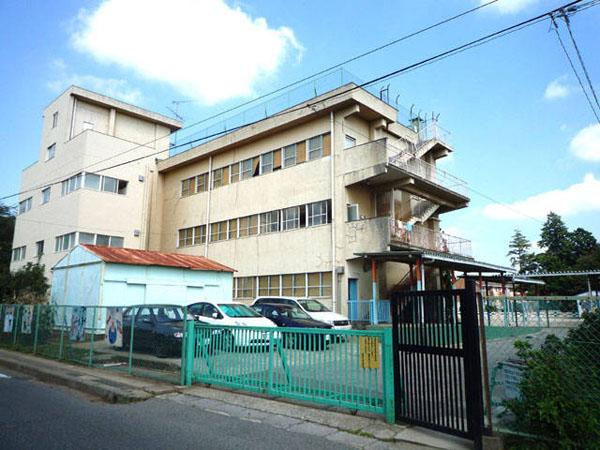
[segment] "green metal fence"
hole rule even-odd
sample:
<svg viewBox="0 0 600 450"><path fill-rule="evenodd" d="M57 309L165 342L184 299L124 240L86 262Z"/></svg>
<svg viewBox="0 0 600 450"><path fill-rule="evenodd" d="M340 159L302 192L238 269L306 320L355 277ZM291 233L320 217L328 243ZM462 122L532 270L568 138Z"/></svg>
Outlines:
<svg viewBox="0 0 600 450"><path fill-rule="evenodd" d="M391 329L362 331L356 330L329 330L285 328L216 327L188 323L186 381L207 383L325 405L365 411L384 415L389 422L394 422L394 400Z"/></svg>
<svg viewBox="0 0 600 450"><path fill-rule="evenodd" d="M181 365L185 338L185 323L187 316L185 309L175 305L149 305L104 307L88 306L0 304L0 347L98 368L107 369L177 383L183 383ZM158 312L175 308L179 310L183 319L177 326L181 329L181 341L170 354L157 354L160 343L141 335L139 329L140 309ZM111 342L109 338L109 327L114 338L121 337L120 342Z"/></svg>

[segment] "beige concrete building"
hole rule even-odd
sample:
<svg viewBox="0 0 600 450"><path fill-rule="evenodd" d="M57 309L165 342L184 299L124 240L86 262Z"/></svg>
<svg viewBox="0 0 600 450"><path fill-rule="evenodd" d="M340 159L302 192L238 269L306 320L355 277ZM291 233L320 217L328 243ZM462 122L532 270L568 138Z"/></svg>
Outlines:
<svg viewBox="0 0 600 450"><path fill-rule="evenodd" d="M470 261L470 242L441 233L440 214L468 206L465 182L435 167L436 161L452 151L433 122L427 123L416 117L407 127L396 121L397 111L390 105L353 84L349 84L258 122L229 133L178 155L158 162L158 178L153 192L149 226L150 249L204 255L235 268L234 299L249 301L258 295L320 296L337 311L347 312L348 300L373 299L372 269L364 254L415 248ZM376 273L376 298L385 298L407 275L409 264L387 261ZM438 269L417 274L428 281L428 287L440 286Z"/></svg>
<svg viewBox="0 0 600 450"><path fill-rule="evenodd" d="M164 116L73 86L66 90L44 110L42 135L38 160L23 171L19 207L14 237L11 270L15 270L29 262L45 264L48 276L53 265L78 243L82 243L146 249L150 240L147 226L151 205L150 196L156 175L156 159L168 158L169 151L169 134L182 126L179 122Z"/></svg>

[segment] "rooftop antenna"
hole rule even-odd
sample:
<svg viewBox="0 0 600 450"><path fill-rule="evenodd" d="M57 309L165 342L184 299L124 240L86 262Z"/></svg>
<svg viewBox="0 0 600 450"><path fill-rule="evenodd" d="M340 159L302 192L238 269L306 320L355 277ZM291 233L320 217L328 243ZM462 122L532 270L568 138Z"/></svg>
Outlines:
<svg viewBox="0 0 600 450"><path fill-rule="evenodd" d="M389 103L389 85L390 87L389 83L387 86L383 86L380 88L379 95L380 100L384 101L387 103ZM385 100L384 98L385 95Z"/></svg>

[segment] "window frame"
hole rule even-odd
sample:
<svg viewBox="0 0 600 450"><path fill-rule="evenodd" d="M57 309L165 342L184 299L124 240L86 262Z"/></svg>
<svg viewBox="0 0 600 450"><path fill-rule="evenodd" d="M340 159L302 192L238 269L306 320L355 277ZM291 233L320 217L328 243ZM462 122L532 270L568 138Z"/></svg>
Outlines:
<svg viewBox="0 0 600 450"><path fill-rule="evenodd" d="M324 225L328 223L328 200L322 200L324 201L314 202L307 205L307 213L306 217L307 221L307 227L315 226ZM315 212L314 209L318 206L323 209L319 212ZM317 221L317 217L319 220Z"/></svg>
<svg viewBox="0 0 600 450"><path fill-rule="evenodd" d="M301 227L300 220L301 222L301 214L300 212L301 206L294 206L286 208L281 210L281 231L285 231L297 229ZM291 217L293 218L288 217L288 212L291 212L293 209L296 217ZM295 224L295 226L290 226L289 223Z"/></svg>
<svg viewBox="0 0 600 450"><path fill-rule="evenodd" d="M58 126L58 122L59 112L57 111L55 111L52 116L52 124L51 128L53 129L57 127Z"/></svg>
<svg viewBox="0 0 600 450"><path fill-rule="evenodd" d="M46 148L46 156L45 161L49 161L53 159L54 159L56 152L56 143L54 143L52 144Z"/></svg>
<svg viewBox="0 0 600 450"><path fill-rule="evenodd" d="M323 157L324 149L324 142L323 135L320 135L309 138L306 143L307 153L307 160L310 161L318 159ZM311 143L316 141L314 140L319 140L320 146L311 149Z"/></svg>
<svg viewBox="0 0 600 450"><path fill-rule="evenodd" d="M344 140L344 149L347 149L355 147L356 145L357 140L353 136L346 134L345 133ZM353 145L348 145L350 143Z"/></svg>
<svg viewBox="0 0 600 450"><path fill-rule="evenodd" d="M260 168L259 172L261 175L269 173L272 173L274 168L274 151L271 151L260 155ZM270 157L270 163L268 160ZM265 159L267 159L267 162L265 162Z"/></svg>
<svg viewBox="0 0 600 450"><path fill-rule="evenodd" d="M259 234L265 234L274 233L280 231L280 210L274 210L260 214L259 225L260 230Z"/></svg>

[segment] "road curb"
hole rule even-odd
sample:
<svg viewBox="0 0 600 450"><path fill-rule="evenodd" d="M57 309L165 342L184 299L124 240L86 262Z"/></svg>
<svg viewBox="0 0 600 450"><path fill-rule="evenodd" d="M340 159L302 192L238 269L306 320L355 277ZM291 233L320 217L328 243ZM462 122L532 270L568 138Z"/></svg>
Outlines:
<svg viewBox="0 0 600 450"><path fill-rule="evenodd" d="M26 361L18 357L14 358L8 357L3 351L0 355L0 365L5 367L31 376L41 381L58 384L89 394L96 396L109 403L128 403L144 401L154 397L156 394L117 383L106 384L102 378L91 375L75 373L79 367L66 364L61 362L61 367L54 368L37 365L30 361ZM68 370L73 367L74 373Z"/></svg>

